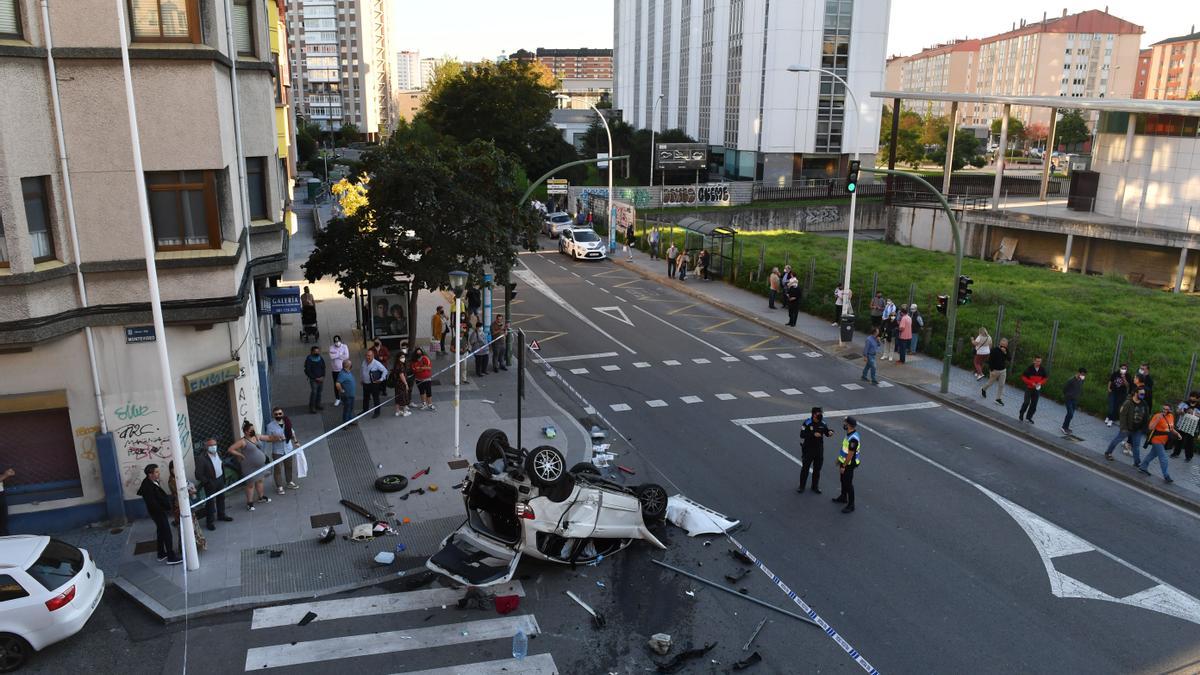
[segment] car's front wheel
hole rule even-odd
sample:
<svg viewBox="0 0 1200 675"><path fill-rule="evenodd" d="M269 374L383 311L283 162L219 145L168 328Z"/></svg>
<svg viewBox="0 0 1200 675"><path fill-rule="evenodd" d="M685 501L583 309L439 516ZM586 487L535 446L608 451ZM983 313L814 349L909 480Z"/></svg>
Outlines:
<svg viewBox="0 0 1200 675"><path fill-rule="evenodd" d="M647 523L661 521L666 515L668 496L664 488L659 485L651 483L636 487L636 494L640 505L643 518Z"/></svg>
<svg viewBox="0 0 1200 675"><path fill-rule="evenodd" d="M566 474L565 459L561 452L550 446L540 446L533 449L527 456L525 468L533 484L540 488L553 488L561 482Z"/></svg>
<svg viewBox="0 0 1200 675"><path fill-rule="evenodd" d="M486 429L480 436L477 442L476 451L476 456L477 460L486 464L490 464L503 457L505 448L508 446L508 440L506 435L503 431L496 429Z"/></svg>
<svg viewBox="0 0 1200 675"><path fill-rule="evenodd" d="M13 672L22 667L33 651L28 642L19 636L9 633L0 633L0 672Z"/></svg>

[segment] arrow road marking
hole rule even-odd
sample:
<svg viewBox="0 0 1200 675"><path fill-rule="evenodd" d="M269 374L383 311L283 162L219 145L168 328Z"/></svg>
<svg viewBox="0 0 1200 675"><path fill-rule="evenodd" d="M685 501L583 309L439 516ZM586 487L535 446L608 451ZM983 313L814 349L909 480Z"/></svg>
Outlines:
<svg viewBox="0 0 1200 675"><path fill-rule="evenodd" d="M593 309L609 317L633 327L634 325L622 308L618 306L613 306L611 307L594 307Z"/></svg>
<svg viewBox="0 0 1200 675"><path fill-rule="evenodd" d="M577 318L631 354L638 353L606 332L588 318L581 312L551 289L541 278L530 270L519 270L511 274Z"/></svg>

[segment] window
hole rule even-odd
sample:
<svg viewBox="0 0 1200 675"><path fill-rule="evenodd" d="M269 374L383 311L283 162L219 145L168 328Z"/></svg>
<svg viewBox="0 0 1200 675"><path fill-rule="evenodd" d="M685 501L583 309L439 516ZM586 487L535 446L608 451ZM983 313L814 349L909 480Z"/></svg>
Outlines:
<svg viewBox="0 0 1200 675"><path fill-rule="evenodd" d="M29 575L41 584L48 590L54 590L70 582L83 568L84 560L82 552L73 545L51 538L37 560L26 570Z"/></svg>
<svg viewBox="0 0 1200 675"><path fill-rule="evenodd" d="M0 0L0 38L22 38L22 34L20 18L20 13L18 9L18 4L19 0Z"/></svg>
<svg viewBox="0 0 1200 675"><path fill-rule="evenodd" d="M18 581L7 575L0 575L0 602L3 602L28 597L28 594Z"/></svg>
<svg viewBox="0 0 1200 675"><path fill-rule="evenodd" d="M49 202L50 201L49 176L26 177L21 180L28 231L31 239L31 248L35 263L55 259L52 233Z"/></svg>
<svg viewBox="0 0 1200 675"><path fill-rule="evenodd" d="M249 195L250 216L252 220L269 219L267 204L267 190L266 157L247 157L246 162L248 191Z"/></svg>
<svg viewBox="0 0 1200 675"><path fill-rule="evenodd" d="M253 55L254 51L253 29L254 31L253 10L249 0L233 0L232 8L233 32L237 55Z"/></svg>
<svg viewBox="0 0 1200 675"><path fill-rule="evenodd" d="M150 213L158 250L171 250L205 248L219 248L221 239L217 215L215 176L213 171L172 171L168 172L147 172L146 177Z"/></svg>
<svg viewBox="0 0 1200 675"><path fill-rule="evenodd" d="M131 26L134 41L157 42L183 42L200 43L198 0L129 0Z"/></svg>

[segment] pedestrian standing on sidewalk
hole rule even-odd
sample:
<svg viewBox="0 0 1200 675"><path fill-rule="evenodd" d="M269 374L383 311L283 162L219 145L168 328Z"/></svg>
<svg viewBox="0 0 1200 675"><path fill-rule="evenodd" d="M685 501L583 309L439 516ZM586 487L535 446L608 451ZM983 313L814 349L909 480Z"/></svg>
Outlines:
<svg viewBox="0 0 1200 675"><path fill-rule="evenodd" d="M416 385L421 398L420 410L436 411L436 408L432 401L432 364L421 348L417 347L414 351L410 363Z"/></svg>
<svg viewBox="0 0 1200 675"><path fill-rule="evenodd" d="M880 327L882 322L882 316L885 303L884 297L882 291L876 291L875 295L870 302L870 313L871 325L876 328Z"/></svg>
<svg viewBox="0 0 1200 675"><path fill-rule="evenodd" d="M313 345L310 350L310 354L305 359L303 370L309 382L310 388L309 404L308 408L310 413L314 413L324 409L320 402L323 391L323 383L326 373L326 365L319 346Z"/></svg>
<svg viewBox="0 0 1200 675"><path fill-rule="evenodd" d="M249 420L244 420L242 426L243 436L232 444L228 449L228 453L238 458L243 478L249 478L244 484L246 506L248 511L255 511L255 502L268 503L272 500L265 495L265 476L261 471L267 462L267 457L262 446L263 440L257 436L254 425ZM351 366L347 361L343 370L348 371Z"/></svg>
<svg viewBox="0 0 1200 675"><path fill-rule="evenodd" d="M328 350L330 361L333 380L338 380L338 376L343 367L343 363L347 361L350 357L350 353L347 345L343 343L340 335L335 335L332 343ZM340 398L335 391L335 396L334 405L337 406L341 404Z"/></svg>
<svg viewBox="0 0 1200 675"><path fill-rule="evenodd" d="M890 361L895 358L895 342L897 327L897 313L896 306L890 298L887 297L881 319L881 329L879 335L883 349L881 360Z"/></svg>
<svg viewBox="0 0 1200 675"><path fill-rule="evenodd" d="M342 417L342 423L350 421L353 416L353 408L356 395L356 385L352 370L352 362L348 358L342 362L342 368L335 379L335 390L343 406Z"/></svg>
<svg viewBox="0 0 1200 675"><path fill-rule="evenodd" d="M909 346L909 353L916 353L918 350L918 345L920 334L925 325L923 317L920 313L916 304L911 304L909 308L909 313L912 319L912 324L913 334L911 342Z"/></svg>
<svg viewBox="0 0 1200 675"><path fill-rule="evenodd" d="M998 347L989 354L988 361L989 372L988 380L980 391L982 396L986 401L988 389L994 384L997 386L995 402L1003 407L1003 394L1010 358L1008 351L1008 342L1006 338L1001 338Z"/></svg>
<svg viewBox="0 0 1200 675"><path fill-rule="evenodd" d="M368 349L363 363L360 370L363 398L362 413L364 414L374 406L375 409L371 417L376 418L380 415L379 407L381 400L381 393L382 385L386 380L388 373L387 367L375 357L375 349Z"/></svg>
<svg viewBox="0 0 1200 675"><path fill-rule="evenodd" d="M468 337L468 344L470 349L474 356L475 366L475 373L478 378L486 375L488 371L488 350L481 327L477 324L470 329Z"/></svg>
<svg viewBox="0 0 1200 675"><path fill-rule="evenodd" d="M796 276L791 265L785 265L782 272L780 280L781 284L781 288L785 288L790 279Z"/></svg>
<svg viewBox="0 0 1200 675"><path fill-rule="evenodd" d="M315 298L310 291L309 286L304 286L302 295L301 296L301 303L302 309L306 307L310 307L315 309Z"/></svg>
<svg viewBox="0 0 1200 675"><path fill-rule="evenodd" d="M502 370L507 371L505 360L506 329L503 315L497 313L493 319L491 330L492 342L490 346L492 367L492 373Z"/></svg>
<svg viewBox="0 0 1200 675"><path fill-rule="evenodd" d="M855 509L855 495L853 483L855 471L860 464L860 455L861 443L855 418L847 417L844 421L843 428L846 433L837 459L841 481L841 494L832 501L846 504L841 513L852 513Z"/></svg>
<svg viewBox="0 0 1200 675"><path fill-rule="evenodd" d="M830 325L837 326L840 320L843 310L843 283L838 283L834 292L835 321Z"/></svg>
<svg viewBox="0 0 1200 675"><path fill-rule="evenodd" d="M655 225L648 235L649 246L651 258L652 260L657 259L659 252L660 239L661 235L659 227Z"/></svg>
<svg viewBox="0 0 1200 675"><path fill-rule="evenodd" d="M1181 401L1177 409L1176 428L1180 433L1180 437L1171 456L1178 457L1181 451L1185 454L1185 461L1190 462L1195 452L1195 439L1200 423L1200 392L1191 391L1185 401Z"/></svg>
<svg viewBox="0 0 1200 675"><path fill-rule="evenodd" d="M667 274L669 278L674 278L676 273L677 259L679 255L679 250L675 245L673 241L666 252Z"/></svg>
<svg viewBox="0 0 1200 675"><path fill-rule="evenodd" d="M800 308L801 294L798 279L792 277L788 282L787 287L785 292L789 319L786 325L795 328Z"/></svg>
<svg viewBox="0 0 1200 675"><path fill-rule="evenodd" d="M1087 375L1087 369L1080 367L1076 374L1065 383L1063 390L1066 413L1062 425L1062 432L1067 435L1072 434L1070 424L1074 416L1076 409L1078 400L1082 393L1082 387Z"/></svg>
<svg viewBox="0 0 1200 675"><path fill-rule="evenodd" d="M863 355L865 364L861 376L862 381L869 381L875 385L879 384L877 377L876 362L881 346L879 338L879 328L873 328L871 332L868 336L864 348ZM868 372L871 378L868 380Z"/></svg>
<svg viewBox="0 0 1200 675"><path fill-rule="evenodd" d="M1048 380L1048 373L1042 365L1042 360L1041 356L1035 356L1032 363L1022 374L1022 380L1026 387L1023 402L1019 412L1019 420L1028 422L1032 424L1040 396L1041 387Z"/></svg>
<svg viewBox="0 0 1200 675"><path fill-rule="evenodd" d="M449 321L443 306L437 306L435 313L431 318L432 341L437 341L439 349L438 348L439 357L444 356L446 352L445 341L445 337L448 332Z"/></svg>
<svg viewBox="0 0 1200 675"><path fill-rule="evenodd" d="M1179 432L1175 428L1175 419L1169 404L1162 404L1160 411L1148 422L1149 436L1146 443L1151 449L1138 465L1138 470L1142 473L1150 475L1148 468L1151 461L1157 456L1163 478L1166 483L1174 483L1168 472L1168 460L1166 450L1166 445L1171 438L1179 436Z"/></svg>
<svg viewBox="0 0 1200 675"><path fill-rule="evenodd" d="M711 280L709 270L710 254L707 249L701 249L698 254L698 265L697 263L700 279L707 281Z"/></svg>
<svg viewBox="0 0 1200 675"><path fill-rule="evenodd" d="M1123 453L1127 455L1135 454L1135 465L1140 463L1140 448L1145 435L1145 431L1149 417L1149 410L1143 397L1145 391L1138 389L1133 392L1132 396L1123 403L1118 414L1118 422L1119 430L1110 442L1105 451L1105 458L1111 461L1113 457L1113 450L1123 442Z"/></svg>
<svg viewBox="0 0 1200 675"><path fill-rule="evenodd" d="M906 355L913 335L912 324L912 318L909 316L906 307L900 310L900 316L897 323L897 343L899 358L899 364L904 364L906 361Z"/></svg>
<svg viewBox="0 0 1200 675"><path fill-rule="evenodd" d="M482 307L482 296L480 290L476 287L471 287L466 291L467 309L468 315L476 317L480 316L480 311Z"/></svg>
<svg viewBox="0 0 1200 675"><path fill-rule="evenodd" d="M769 282L768 301L769 309L776 309L776 301L782 288L782 282L779 269L778 267L773 267L769 276Z"/></svg>
<svg viewBox="0 0 1200 675"><path fill-rule="evenodd" d="M983 368L987 361L987 357L991 354L992 339L985 327L980 327L977 336L973 339L972 343L974 350L974 363L975 377L977 381L982 380L984 376Z"/></svg>
<svg viewBox="0 0 1200 675"><path fill-rule="evenodd" d="M172 524L177 528L181 527L180 510L178 500L174 498L178 491L178 485L175 476L173 459L169 462L168 475L168 493L172 498ZM198 551L204 551L206 547L206 541L199 529L198 522L193 508L193 516L191 520L194 538ZM196 487L190 482L186 485L189 507L196 496ZM182 530L180 536L180 547L182 550Z"/></svg>
<svg viewBox="0 0 1200 675"><path fill-rule="evenodd" d="M1118 418L1121 407L1129 397L1129 391L1130 381L1127 364L1122 363L1117 370L1110 374L1107 387L1108 397L1108 408L1104 424L1111 427Z"/></svg>
<svg viewBox="0 0 1200 675"><path fill-rule="evenodd" d="M386 367L391 361L391 357L390 350L383 344L381 340L377 338L373 343L373 347L376 359ZM382 396L386 398L387 392L387 380L380 382L380 391Z"/></svg>
<svg viewBox="0 0 1200 675"><path fill-rule="evenodd" d="M207 499L204 504L206 528L211 531L215 530L215 521L230 522L234 520L226 514L226 506L225 495L222 491L226 486L223 463L220 457L216 439L210 438L206 441L205 454L196 460L195 470L197 483L204 491Z"/></svg>
<svg viewBox="0 0 1200 675"><path fill-rule="evenodd" d="M1150 373L1150 367L1148 363L1142 363L1134 379L1140 383L1140 387L1145 390L1145 401L1150 410L1154 410L1153 398L1154 390L1154 381L1153 377Z"/></svg>
<svg viewBox="0 0 1200 675"><path fill-rule="evenodd" d="M681 249L676 262L680 281L685 281L686 279L688 269L690 262L690 258L687 251Z"/></svg>
<svg viewBox="0 0 1200 675"><path fill-rule="evenodd" d="M411 387L407 372L408 365L403 353L398 353L395 357L389 377L394 393L394 416L401 417L412 415L408 408L411 403Z"/></svg>
<svg viewBox="0 0 1200 675"><path fill-rule="evenodd" d="M636 245L636 240L635 227L633 223L630 223L626 229L625 235L627 247L627 261L633 261L633 252Z"/></svg>
<svg viewBox="0 0 1200 675"><path fill-rule="evenodd" d="M800 478L797 493L804 493L810 469L812 473L812 491L816 494L822 494L819 488L820 476L824 458L823 443L824 438L830 437L834 434L823 421L823 413L821 407L812 407L810 417L804 421L801 432L802 450L802 460Z"/></svg>
<svg viewBox="0 0 1200 675"><path fill-rule="evenodd" d="M169 565L179 564L182 560L181 556L174 551L174 539L170 524L168 515L171 511L172 500L159 484L160 476L158 465L153 463L147 465L144 469L145 476L137 493L144 501L148 513L156 526L156 542L159 562L165 562Z"/></svg>
<svg viewBox="0 0 1200 675"><path fill-rule="evenodd" d="M289 434L288 430L289 424L282 409L277 407L272 410L272 419L267 425L262 439L268 443L272 462L288 455L292 448L291 437L294 433ZM281 495L285 494L285 486L294 490L300 488L295 482L295 460L293 456L273 465L272 470L277 494Z"/></svg>

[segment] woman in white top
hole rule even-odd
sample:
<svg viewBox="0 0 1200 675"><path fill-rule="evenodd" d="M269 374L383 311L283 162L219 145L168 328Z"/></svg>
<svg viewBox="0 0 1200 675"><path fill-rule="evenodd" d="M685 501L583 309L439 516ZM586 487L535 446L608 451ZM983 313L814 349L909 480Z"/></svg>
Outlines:
<svg viewBox="0 0 1200 675"><path fill-rule="evenodd" d="M992 339L986 328L980 327L978 334L973 340L973 345L975 350L974 363L975 376L977 381L984 377L983 368L987 361L991 351L992 343Z"/></svg>

